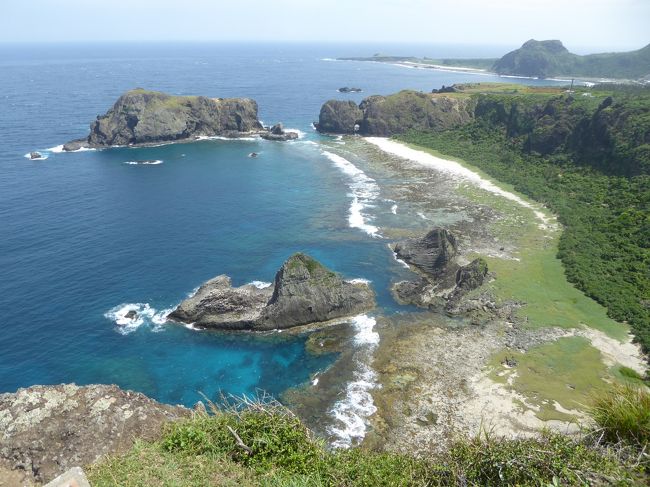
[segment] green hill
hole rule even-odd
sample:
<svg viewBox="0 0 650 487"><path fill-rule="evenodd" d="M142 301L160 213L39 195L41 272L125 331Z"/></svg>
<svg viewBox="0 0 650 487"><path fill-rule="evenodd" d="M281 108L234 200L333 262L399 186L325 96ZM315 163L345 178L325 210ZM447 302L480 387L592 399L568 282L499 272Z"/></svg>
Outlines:
<svg viewBox="0 0 650 487"><path fill-rule="evenodd" d="M571 53L566 48L560 40L547 40L543 41L529 40L518 49L510 52L494 63L492 70L503 75L531 76L543 78L557 76L571 76L639 79L650 75L650 45L638 50L629 52L592 54L583 56Z"/></svg>

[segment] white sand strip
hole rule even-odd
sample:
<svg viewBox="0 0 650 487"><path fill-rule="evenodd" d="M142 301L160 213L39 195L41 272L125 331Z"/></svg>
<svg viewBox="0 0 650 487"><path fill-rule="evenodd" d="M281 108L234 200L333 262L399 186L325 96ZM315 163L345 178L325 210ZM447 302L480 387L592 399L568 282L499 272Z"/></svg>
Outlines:
<svg viewBox="0 0 650 487"><path fill-rule="evenodd" d="M402 143L390 139L378 137L366 137L365 140L387 153L409 160L426 167L445 173L459 177L485 190L503 197L515 202L524 207L531 209L537 218L541 220L543 224L547 226L552 225L551 219L538 209L539 207L528 202L513 193L504 190L488 180L483 178L478 174L463 166L457 162L440 158L426 152L413 149Z"/></svg>

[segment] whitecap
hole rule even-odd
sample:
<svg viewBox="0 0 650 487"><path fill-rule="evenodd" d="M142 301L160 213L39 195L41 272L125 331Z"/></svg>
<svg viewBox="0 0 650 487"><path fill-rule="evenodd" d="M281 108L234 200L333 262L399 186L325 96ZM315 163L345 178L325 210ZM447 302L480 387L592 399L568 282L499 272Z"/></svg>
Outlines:
<svg viewBox="0 0 650 487"><path fill-rule="evenodd" d="M106 312L104 316L116 324L118 333L126 335L134 331L144 324L149 324L153 325L153 331L160 331L162 327L167 321L168 314L172 312L173 308L164 309L159 311L152 307L147 303L123 303ZM131 318L126 315L131 311L135 312L135 316Z"/></svg>
<svg viewBox="0 0 650 487"><path fill-rule="evenodd" d="M158 165L163 163L163 161L161 160L140 160L136 161L125 161L124 164L131 165Z"/></svg>
<svg viewBox="0 0 650 487"><path fill-rule="evenodd" d="M48 152L55 153L60 153L64 152L63 147L64 149L64 145L58 145L56 146L45 150Z"/></svg>
<svg viewBox="0 0 650 487"><path fill-rule="evenodd" d="M391 209L391 213L395 215L397 214L398 205L397 204L393 204L395 205L392 205Z"/></svg>
<svg viewBox="0 0 650 487"><path fill-rule="evenodd" d="M347 281L348 283L357 284L370 284L371 282L370 280L362 278L356 278Z"/></svg>
<svg viewBox="0 0 650 487"><path fill-rule="evenodd" d="M252 281L250 284L259 289L264 289L269 287L273 285L274 284L270 282L258 281Z"/></svg>
<svg viewBox="0 0 650 487"><path fill-rule="evenodd" d="M40 161L48 159L48 155L46 154L41 154L41 156L36 158L32 158L31 155L31 153L28 153L23 156L26 158L33 161Z"/></svg>
<svg viewBox="0 0 650 487"><path fill-rule="evenodd" d="M378 345L380 338L378 333L374 329L376 323L376 319L367 315L359 315L353 319L352 323L356 331L354 338L355 345L370 345L374 346Z"/></svg>
<svg viewBox="0 0 650 487"><path fill-rule="evenodd" d="M372 237L380 237L379 233L379 228L369 223L370 218L363 213L366 208L373 207L373 203L379 195L379 187L374 179L370 178L360 169L346 159L336 154L326 151L322 151L322 154L332 161L337 168L350 178L349 188L351 192L352 202L350 206L348 220L350 228L357 228L365 232Z"/></svg>

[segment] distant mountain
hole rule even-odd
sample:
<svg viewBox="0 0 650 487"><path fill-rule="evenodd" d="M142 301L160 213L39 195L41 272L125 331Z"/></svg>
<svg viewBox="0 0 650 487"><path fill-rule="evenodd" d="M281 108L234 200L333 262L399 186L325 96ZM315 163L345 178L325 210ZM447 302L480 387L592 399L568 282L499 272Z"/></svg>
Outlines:
<svg viewBox="0 0 650 487"><path fill-rule="evenodd" d="M581 56L568 51L560 40L547 40L543 41L529 40L518 49L510 52L494 63L492 70L499 74L505 75L528 76L544 78L558 76L574 76L598 78L602 77L636 79L643 78L650 75L650 44L639 50L627 52L594 54Z"/></svg>

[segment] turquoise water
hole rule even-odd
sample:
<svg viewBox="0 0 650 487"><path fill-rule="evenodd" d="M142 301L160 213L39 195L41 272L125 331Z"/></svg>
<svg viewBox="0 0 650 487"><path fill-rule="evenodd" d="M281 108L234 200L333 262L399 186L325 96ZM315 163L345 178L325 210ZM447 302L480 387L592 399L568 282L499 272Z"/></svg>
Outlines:
<svg viewBox="0 0 650 487"><path fill-rule="evenodd" d="M313 374L328 367L336 356L310 356L304 349L305 337L267 336L199 332L163 322L162 316L204 281L218 274L229 274L237 285L257 280L272 281L275 271L293 251L305 251L347 277L370 279L377 293L380 313L400 311L389 295L389 284L403 272L381 239L381 219L390 213L391 202L382 200L381 189L368 175L354 173L353 157L341 160L323 153L336 151L336 141L317 135L311 127L324 100L340 96L335 89L345 85L362 87L365 93L346 96L357 101L368 94L393 92L405 88L425 90L461 81L492 81L493 77L410 69L371 63L333 62L328 58L376 53L378 46L130 45L0 46L0 270L0 393L39 383L113 383L145 393L164 402L191 405L203 395L215 400L219 393L250 394L261 388L275 394L308 381ZM201 94L214 97L247 96L258 100L261 119L267 123L282 122L305 133L299 141L288 143L214 140L141 149L125 148L64 154L49 149L87 133L89 122L109 108L122 91L139 86L179 94ZM110 312L130 304L150 313L140 326L121 329L114 324ZM419 46L417 53L430 52L432 57L459 54L458 49ZM43 161L29 161L24 153L40 149L49 157ZM156 165L127 164L137 160L160 160ZM246 156L253 150L261 155L254 160Z"/></svg>

